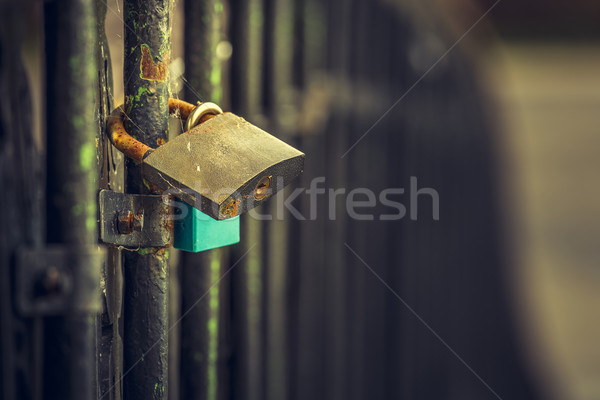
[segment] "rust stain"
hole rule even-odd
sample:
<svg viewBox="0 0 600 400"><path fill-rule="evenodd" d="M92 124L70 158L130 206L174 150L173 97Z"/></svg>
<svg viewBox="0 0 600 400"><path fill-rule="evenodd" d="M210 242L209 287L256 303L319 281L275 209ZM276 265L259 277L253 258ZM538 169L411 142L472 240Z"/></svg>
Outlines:
<svg viewBox="0 0 600 400"><path fill-rule="evenodd" d="M172 234L174 227L173 211L171 207L163 207L160 211L164 229ZM169 194L168 198L173 201L174 197L170 195Z"/></svg>
<svg viewBox="0 0 600 400"><path fill-rule="evenodd" d="M167 80L168 74L168 58L163 61L159 61L155 62L152 56L150 48L146 44L142 44L141 49L142 55L140 63L140 78L145 80L152 81L163 82Z"/></svg>
<svg viewBox="0 0 600 400"><path fill-rule="evenodd" d="M160 146L166 143L166 140L163 138L158 138L157 141L157 145Z"/></svg>
<svg viewBox="0 0 600 400"><path fill-rule="evenodd" d="M241 202L241 200L232 200L222 209L221 214L228 217L232 217L236 216L239 212L239 206Z"/></svg>

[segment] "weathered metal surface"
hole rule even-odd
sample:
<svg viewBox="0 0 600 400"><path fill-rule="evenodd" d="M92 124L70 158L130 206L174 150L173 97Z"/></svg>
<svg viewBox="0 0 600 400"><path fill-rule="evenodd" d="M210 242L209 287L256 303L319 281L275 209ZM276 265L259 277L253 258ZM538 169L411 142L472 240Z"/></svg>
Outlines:
<svg viewBox="0 0 600 400"><path fill-rule="evenodd" d="M164 247L143 247L135 250L123 252L123 267L125 280L124 303L124 371L123 380L124 400L140 399L165 400L168 395L168 262L169 250ZM125 46L124 71L125 95L124 112L127 116L124 123L127 132L149 147L159 146L168 140L169 88L168 66L171 57L170 14L172 3L168 0L124 0ZM126 193L149 194L151 191L142 177L140 165L131 159L126 159ZM170 216L165 215L165 224Z"/></svg>
<svg viewBox="0 0 600 400"><path fill-rule="evenodd" d="M173 245L173 222L170 218L171 209L169 205L169 198L161 195L141 195L122 193L106 190L101 190L99 194L100 220L100 238L104 243L132 248L159 247Z"/></svg>
<svg viewBox="0 0 600 400"><path fill-rule="evenodd" d="M121 400L121 380L123 361L122 348L122 321L121 317L122 307L122 275L121 250L114 246L104 246L107 254L102 272L101 285L104 308L102 313L98 313L96 319L97 373L97 391L99 399L108 400ZM102 189L123 191L124 183L124 155L114 149L106 135L106 127L109 116L113 108L113 81L109 46L105 28L105 22L107 18L108 6L107 2L100 0L95 0L98 40L98 44L95 49L97 58L98 72L96 111L98 116L96 129L98 174L98 187Z"/></svg>
<svg viewBox="0 0 600 400"><path fill-rule="evenodd" d="M149 146L132 136L126 131L123 118L127 118L121 106L114 110L108 118L106 126L107 135L112 144L125 155L137 163L141 163L146 153L153 148ZM199 103L197 107L189 103L175 99L169 99L169 112L175 116L180 118L186 120L186 126L192 127L200 123L209 119L213 114L222 113L219 107L211 103ZM165 144L165 140L157 139L157 145ZM188 117L193 113L192 120L187 121Z"/></svg>
<svg viewBox="0 0 600 400"><path fill-rule="evenodd" d="M75 254L68 248L59 245L41 249L22 249L17 255L17 262L15 286L17 296L16 301L17 307L24 315L33 316L64 315L70 313L96 313L101 311L101 305L97 278L100 274L100 266L105 253L95 246L82 254ZM81 268L72 260L87 260L86 265L96 270L86 270Z"/></svg>
<svg viewBox="0 0 600 400"><path fill-rule="evenodd" d="M212 118L155 150L145 157L142 167L144 176L147 180L218 220L229 218L240 214L258 205L269 197L264 194L262 188L265 177L270 177L274 183L271 187L272 194L280 190L303 171L304 154L239 117L228 112ZM257 189L261 195L256 196Z"/></svg>

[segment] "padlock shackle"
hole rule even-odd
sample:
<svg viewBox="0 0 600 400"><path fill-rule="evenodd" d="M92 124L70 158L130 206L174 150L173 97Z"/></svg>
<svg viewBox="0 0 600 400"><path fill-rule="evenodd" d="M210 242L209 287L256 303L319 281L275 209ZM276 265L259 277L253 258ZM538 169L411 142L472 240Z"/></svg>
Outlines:
<svg viewBox="0 0 600 400"><path fill-rule="evenodd" d="M170 115L171 114L183 120L186 120L190 114L197 106L179 99L169 98L168 102ZM199 106L202 103L198 103Z"/></svg>
<svg viewBox="0 0 600 400"><path fill-rule="evenodd" d="M110 115L107 122L107 134L112 144L120 151L137 162L141 163L145 156L152 148L129 135L124 126L123 119L125 115L123 106L119 106ZM200 102L196 105L178 99L170 98L168 102L170 114L183 120L187 120L190 115L194 110L202 105ZM197 122L203 122L214 115L205 115Z"/></svg>
<svg viewBox="0 0 600 400"><path fill-rule="evenodd" d="M122 106L118 106L110 115L107 122L107 134L112 144L120 151L128 157L131 158L137 162L141 163L146 153L153 149L129 135L125 129L123 122L123 118L124 114Z"/></svg>

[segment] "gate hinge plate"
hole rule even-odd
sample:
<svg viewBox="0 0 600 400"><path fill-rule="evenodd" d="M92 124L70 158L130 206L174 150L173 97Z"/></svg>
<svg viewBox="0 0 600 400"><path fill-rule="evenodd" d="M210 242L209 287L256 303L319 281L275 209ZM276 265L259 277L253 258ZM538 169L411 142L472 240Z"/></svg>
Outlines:
<svg viewBox="0 0 600 400"><path fill-rule="evenodd" d="M26 248L18 250L16 256L15 290L17 308L24 316L38 316L61 315L72 313L95 313L101 311L101 298L100 293L101 267L104 260L105 251L97 246L92 246L88 250L74 249L61 245L51 245L41 248Z"/></svg>
<svg viewBox="0 0 600 400"><path fill-rule="evenodd" d="M100 240L107 244L132 248L163 247L173 245L173 220L168 196L158 195L146 195L123 193L107 190L100 190L99 195L100 225Z"/></svg>

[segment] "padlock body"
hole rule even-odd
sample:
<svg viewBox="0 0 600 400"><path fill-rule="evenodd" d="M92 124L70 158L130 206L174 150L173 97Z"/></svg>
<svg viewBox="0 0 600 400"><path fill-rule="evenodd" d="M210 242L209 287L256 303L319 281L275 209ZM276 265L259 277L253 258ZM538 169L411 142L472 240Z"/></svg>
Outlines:
<svg viewBox="0 0 600 400"><path fill-rule="evenodd" d="M303 153L234 114L226 113L216 116L171 140L148 154L143 161L142 170L146 180L218 220L230 218L256 206L280 190L303 171L304 161ZM269 195L257 196L257 189L266 179L270 182Z"/></svg>
<svg viewBox="0 0 600 400"><path fill-rule="evenodd" d="M181 250L191 252L199 252L238 243L240 240L240 218L239 216L221 221L218 221L205 214L197 209L185 203L181 203L178 207L179 212L175 214L174 235L174 247Z"/></svg>

